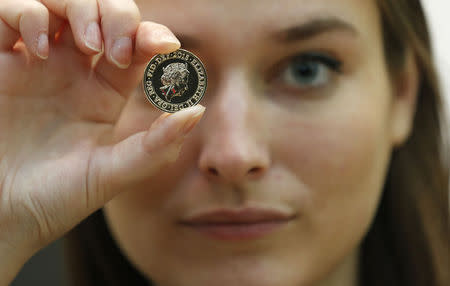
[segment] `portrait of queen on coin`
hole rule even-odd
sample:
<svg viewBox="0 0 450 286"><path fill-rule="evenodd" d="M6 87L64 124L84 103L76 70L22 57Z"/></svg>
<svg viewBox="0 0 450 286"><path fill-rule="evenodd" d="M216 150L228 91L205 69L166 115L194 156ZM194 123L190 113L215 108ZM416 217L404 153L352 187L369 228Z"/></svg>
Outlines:
<svg viewBox="0 0 450 286"><path fill-rule="evenodd" d="M163 74L161 78L161 82L165 85L159 88L163 93L167 101L171 102L173 97L182 96L188 88L188 80L189 72L187 68L187 63L173 63L164 68L163 69Z"/></svg>
<svg viewBox="0 0 450 286"><path fill-rule="evenodd" d="M205 93L207 85L207 79L206 70L203 64L198 57L186 50L180 49L169 54L159 54L152 58L148 64L144 74L143 83L144 90L147 98L154 106L163 111L172 113L191 106L198 104L203 97Z"/></svg>

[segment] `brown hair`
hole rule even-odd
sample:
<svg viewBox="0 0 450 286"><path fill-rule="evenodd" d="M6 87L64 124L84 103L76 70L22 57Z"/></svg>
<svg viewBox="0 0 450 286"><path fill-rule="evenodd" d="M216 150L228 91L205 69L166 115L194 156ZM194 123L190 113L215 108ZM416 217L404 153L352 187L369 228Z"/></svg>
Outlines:
<svg viewBox="0 0 450 286"><path fill-rule="evenodd" d="M407 52L413 52L421 74L421 80L415 119L411 136L404 146L394 150L378 211L371 227L362 243L360 261L359 285L367 286L376 285L439 286L450 285L448 256L449 252L448 205L447 197L449 182L449 168L444 159L448 144L444 128L445 119L441 94L439 90L436 72L433 64L429 34L420 0L377 0L381 14L384 37L386 61L392 77L395 78L402 70ZM120 251L109 233L101 210L95 213L74 229L67 237L66 242L72 285L152 285L129 262Z"/></svg>
<svg viewBox="0 0 450 286"><path fill-rule="evenodd" d="M415 120L411 136L404 146L394 151L380 206L371 229L362 243L360 285L450 285L448 256L449 252L448 206L449 168L445 159L448 154L448 135L445 126L446 119L444 114L443 99L439 89L438 79L432 57L430 39L424 13L419 0L377 0L382 16L386 58L391 73L394 78L404 65L406 53L410 50L414 55L421 74L421 79Z"/></svg>

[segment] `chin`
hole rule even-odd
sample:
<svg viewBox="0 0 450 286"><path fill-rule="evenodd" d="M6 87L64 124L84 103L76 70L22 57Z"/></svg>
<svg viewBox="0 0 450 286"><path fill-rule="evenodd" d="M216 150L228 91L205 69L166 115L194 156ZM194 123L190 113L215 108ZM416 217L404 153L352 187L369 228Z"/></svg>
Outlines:
<svg viewBox="0 0 450 286"><path fill-rule="evenodd" d="M161 264L158 269L147 269L147 278L158 286L228 286L232 285L241 286L308 286L317 285L317 281L318 273L303 272L301 266L297 264L290 264L286 265L273 260L271 261L256 257L253 259L237 257L228 261L216 261L219 262L207 265L198 265L179 262L175 262L170 266L163 267ZM310 269L303 268L303 270L309 271Z"/></svg>

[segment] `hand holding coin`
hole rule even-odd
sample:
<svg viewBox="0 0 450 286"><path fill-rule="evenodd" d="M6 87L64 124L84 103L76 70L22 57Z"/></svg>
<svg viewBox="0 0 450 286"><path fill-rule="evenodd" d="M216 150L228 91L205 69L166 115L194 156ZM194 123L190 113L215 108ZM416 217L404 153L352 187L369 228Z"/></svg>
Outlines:
<svg viewBox="0 0 450 286"><path fill-rule="evenodd" d="M120 141L115 140L115 126L129 97L138 87L147 64L155 54L170 54L180 48L180 43L167 27L151 22L140 22L139 10L132 0L103 1L101 6L96 1L60 0L1 0L0 6L0 225L0 285L7 285L24 262L38 250L59 237L122 191L152 174L176 158L184 137L201 118L205 108L198 105L169 116L163 115L150 129L151 121L147 125L148 130L134 133ZM183 69L184 60L173 57L172 61L177 64L154 70L159 78L154 91L172 106L170 112L185 106L183 100L190 106L198 103L206 86L206 73L200 74L192 56ZM92 56L101 53L100 57L94 66ZM203 85L196 88L192 83Z"/></svg>

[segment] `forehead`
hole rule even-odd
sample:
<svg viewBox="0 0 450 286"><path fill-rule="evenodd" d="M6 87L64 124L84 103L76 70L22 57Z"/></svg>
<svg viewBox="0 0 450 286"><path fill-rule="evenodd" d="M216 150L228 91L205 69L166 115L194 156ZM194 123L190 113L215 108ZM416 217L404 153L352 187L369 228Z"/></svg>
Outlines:
<svg viewBox="0 0 450 286"><path fill-rule="evenodd" d="M299 24L312 18L333 16L338 17L364 29L368 25L376 23L377 11L375 0L225 0L137 0L136 2L140 8L144 20L154 21L166 25L180 33L195 34L202 32L206 33L212 30L216 32L224 31L228 33L243 34L279 29L286 29L294 24Z"/></svg>

